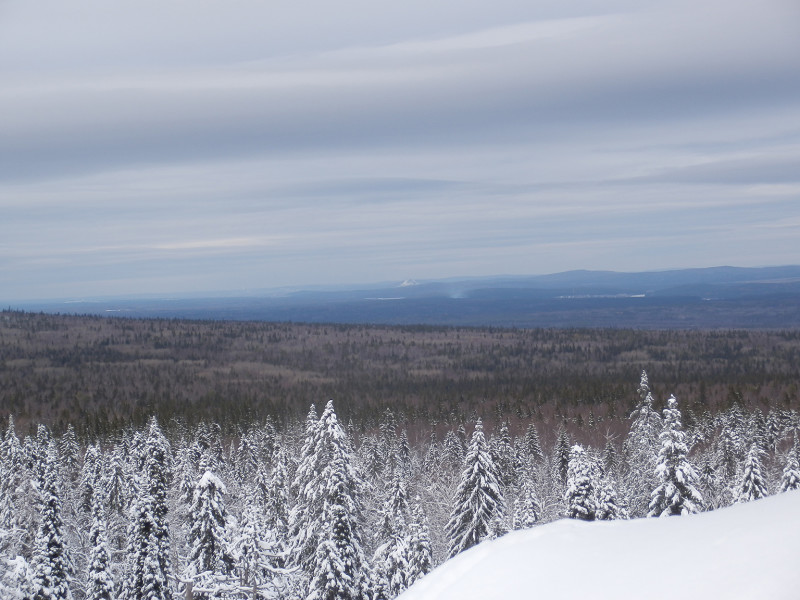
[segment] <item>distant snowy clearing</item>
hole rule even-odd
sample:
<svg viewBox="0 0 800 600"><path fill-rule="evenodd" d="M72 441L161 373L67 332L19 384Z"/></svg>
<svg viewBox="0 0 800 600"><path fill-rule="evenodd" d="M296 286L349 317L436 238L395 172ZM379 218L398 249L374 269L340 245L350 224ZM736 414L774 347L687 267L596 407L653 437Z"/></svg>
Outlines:
<svg viewBox="0 0 800 600"><path fill-rule="evenodd" d="M418 600L611 599L684 600L717 598L751 600L761 598L773 600L800 598L800 491L793 491L749 503L691 516L586 523L567 519L528 530L513 532L495 541L483 543L446 562L400 596L400 600Z"/></svg>

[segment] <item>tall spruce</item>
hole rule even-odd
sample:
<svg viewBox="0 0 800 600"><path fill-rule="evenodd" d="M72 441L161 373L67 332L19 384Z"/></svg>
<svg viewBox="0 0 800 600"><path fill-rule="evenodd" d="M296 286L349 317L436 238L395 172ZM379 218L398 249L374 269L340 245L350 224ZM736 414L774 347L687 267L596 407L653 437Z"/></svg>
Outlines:
<svg viewBox="0 0 800 600"><path fill-rule="evenodd" d="M114 586L111 568L111 553L108 545L107 526L104 506L100 494L93 494L91 501L91 513L92 521L89 533L89 539L90 553L88 565L86 600L114 600Z"/></svg>
<svg viewBox="0 0 800 600"><path fill-rule="evenodd" d="M501 490L498 470L493 460L484 436L482 423L480 418L476 424L464 462L462 475L452 503L453 509L446 527L447 538L449 543L448 554L451 557L479 543L492 535L496 528L496 523L505 517L505 501Z"/></svg>
<svg viewBox="0 0 800 600"><path fill-rule="evenodd" d="M188 539L189 551L188 555L187 576L204 589L211 589L231 574L234 566L227 526L227 513L222 496L228 491L221 480L211 471L206 471L195 486L193 502L189 512L190 524ZM195 597L199 599L212 597L207 594L199 594Z"/></svg>
<svg viewBox="0 0 800 600"><path fill-rule="evenodd" d="M321 598L330 592L322 585L327 568L335 570L340 567L330 561L345 560L341 576L351 578L349 592L362 594L365 587L365 566L360 531L363 521L363 510L361 498L364 486L363 480L355 465L346 436L338 421L332 401L329 401L318 421L314 423L310 412L306 430L306 438L293 485L298 494L297 501L290 514L290 532L292 536L292 559L311 580L309 593Z"/></svg>
<svg viewBox="0 0 800 600"><path fill-rule="evenodd" d="M61 502L58 485L59 481L59 461L58 450L55 442L51 441L47 447L41 468L37 469L39 475L37 483L39 494L40 520L35 539L32 559L33 581L33 591L32 600L71 600L73 596L70 588L69 581L72 574L72 566L67 554L67 547L64 537Z"/></svg>
<svg viewBox="0 0 800 600"><path fill-rule="evenodd" d="M131 506L126 549L126 575L122 589L122 600L171 600L171 588L169 577L171 572L170 555L170 538L167 517L168 512L167 491L171 474L171 449L155 418L149 422L148 436L143 442L138 462L143 466L136 479L134 500Z"/></svg>
<svg viewBox="0 0 800 600"><path fill-rule="evenodd" d="M686 434L682 431L681 417L676 398L671 395L663 412L664 429L660 435L661 447L655 472L658 484L651 494L649 516L654 517L699 513L703 507L703 498L694 486L698 477L694 468L688 459L689 449L686 442Z"/></svg>
<svg viewBox="0 0 800 600"><path fill-rule="evenodd" d="M797 438L795 437L793 446L787 455L786 462L782 475L780 486L780 492L784 492L793 490L800 489L800 450L798 446Z"/></svg>
<svg viewBox="0 0 800 600"><path fill-rule="evenodd" d="M760 445L757 441L753 441L747 455L743 468L741 479L738 486L736 501L741 503L759 499L768 495L767 484L763 474L763 469L761 459L764 453Z"/></svg>
<svg viewBox="0 0 800 600"><path fill-rule="evenodd" d="M361 543L360 531L360 505L353 495L354 489L346 454L334 456L324 469L323 476L327 484L322 491L323 510L321 516L323 527L320 536L320 542L315 552L310 571L311 578L308 589L307 600L361 600L367 596L368 582L366 578L367 566Z"/></svg>
<svg viewBox="0 0 800 600"><path fill-rule="evenodd" d="M564 498L565 510L565 516L569 518L587 521L592 521L596 519L598 507L596 489L597 485L595 469L585 451L581 445L577 444L572 447L568 465L567 484Z"/></svg>

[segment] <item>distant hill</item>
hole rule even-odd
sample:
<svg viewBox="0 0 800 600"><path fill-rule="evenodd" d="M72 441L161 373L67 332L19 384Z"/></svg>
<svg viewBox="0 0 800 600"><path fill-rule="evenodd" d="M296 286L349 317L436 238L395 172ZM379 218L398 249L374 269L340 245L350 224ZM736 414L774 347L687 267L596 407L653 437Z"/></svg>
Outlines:
<svg viewBox="0 0 800 600"><path fill-rule="evenodd" d="M227 295L219 293L205 297L145 298L118 298L20 303L11 307L35 311L140 317L309 322L524 327L740 328L800 328L800 266L758 268L721 267L653 272L625 273L606 271L575 271L539 276L510 276L466 278L435 281L413 280L364 286L263 290Z"/></svg>

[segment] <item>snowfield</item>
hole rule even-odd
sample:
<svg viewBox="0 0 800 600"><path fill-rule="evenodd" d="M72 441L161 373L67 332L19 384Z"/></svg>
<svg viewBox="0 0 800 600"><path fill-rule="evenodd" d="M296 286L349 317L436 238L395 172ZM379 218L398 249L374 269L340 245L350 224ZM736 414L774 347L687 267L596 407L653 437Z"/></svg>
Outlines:
<svg viewBox="0 0 800 600"><path fill-rule="evenodd" d="M512 532L499 539L473 547L440 566L400 596L401 600L491 600L540 599L623 600L692 599L795 600L800 597L800 495L800 489L752 502L690 516L641 519L625 521L585 522L566 519L527 530Z"/></svg>

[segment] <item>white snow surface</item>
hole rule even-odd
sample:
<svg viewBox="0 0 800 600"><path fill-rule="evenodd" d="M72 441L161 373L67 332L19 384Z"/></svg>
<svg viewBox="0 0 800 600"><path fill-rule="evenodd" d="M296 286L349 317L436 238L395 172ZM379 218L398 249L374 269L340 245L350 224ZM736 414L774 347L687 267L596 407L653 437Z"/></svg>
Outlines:
<svg viewBox="0 0 800 600"><path fill-rule="evenodd" d="M521 531L512 532L497 540L482 543L448 561L411 587L400 600L417 600L614 599L683 600L723 598L727 600L742 599L797 600L800 596L800 494L800 490L697 515L600 522L584 522L567 519Z"/></svg>

